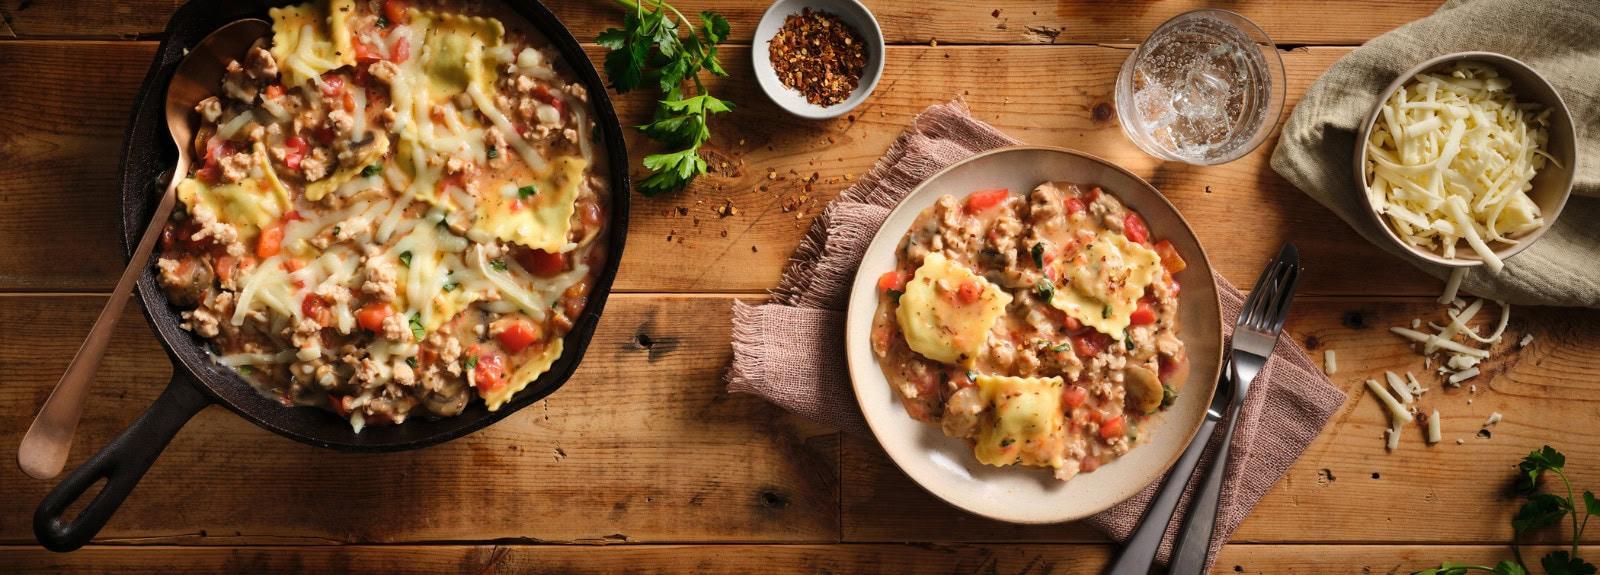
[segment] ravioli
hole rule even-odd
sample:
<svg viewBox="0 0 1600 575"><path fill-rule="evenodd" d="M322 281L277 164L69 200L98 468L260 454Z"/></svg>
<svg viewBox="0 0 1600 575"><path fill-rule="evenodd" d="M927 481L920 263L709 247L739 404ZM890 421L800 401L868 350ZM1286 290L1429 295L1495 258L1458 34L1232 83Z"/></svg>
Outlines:
<svg viewBox="0 0 1600 575"><path fill-rule="evenodd" d="M177 192L179 198L192 210L202 204L210 209L219 221L233 225L243 235L253 235L255 229L265 227L279 220L287 210L290 203L289 193L274 172L263 145L256 142L252 152L254 163L250 176L236 182L212 186L192 177L180 182Z"/></svg>
<svg viewBox="0 0 1600 575"><path fill-rule="evenodd" d="M319 201L327 194L360 175L368 167L380 163L389 150L390 142L387 136L382 132L374 132L372 141L358 148L353 159L343 163L341 168L321 180L307 184L304 197L312 201Z"/></svg>
<svg viewBox="0 0 1600 575"><path fill-rule="evenodd" d="M1102 231L1093 242L1086 246L1074 258L1057 264L1063 269L1064 285L1057 289L1050 304L1081 322L1119 341L1124 339L1130 319L1147 287L1160 279L1162 270L1159 255L1143 245L1130 241L1120 233Z"/></svg>
<svg viewBox="0 0 1600 575"><path fill-rule="evenodd" d="M430 92L437 98L450 97L465 92L470 85L476 85L484 94L493 94L492 81L494 74L493 66L484 58L486 50L500 46L503 40L504 30L502 23L493 19L411 9L412 26L424 33L423 48L419 56L421 68L430 85Z"/></svg>
<svg viewBox="0 0 1600 575"><path fill-rule="evenodd" d="M1061 407L1064 380L1059 377L1045 378L979 375L976 381L982 399L989 406L987 418L980 426L974 450L975 457L983 464L1003 466L1019 463L1029 466L1060 468L1064 461L1062 450L1064 418Z"/></svg>
<svg viewBox="0 0 1600 575"><path fill-rule="evenodd" d="M949 260L941 253L935 252L927 255L900 297L895 316L910 348L929 359L948 364L971 365L985 344L990 330L1012 300L1012 296L961 264ZM964 285L971 283L977 287L977 297L966 303L962 302L959 293Z"/></svg>
<svg viewBox="0 0 1600 575"><path fill-rule="evenodd" d="M474 227L484 231L499 239L552 253L567 251L576 198L588 163L577 157L563 156L552 161L548 173L527 183L507 182L486 184L480 191L476 206L477 218ZM533 193L524 199L521 190L531 185Z"/></svg>
<svg viewBox="0 0 1600 575"><path fill-rule="evenodd" d="M497 410L517 393L524 389L542 374L550 369L554 362L561 356L564 347L562 339L556 339L551 341L540 356L528 360L511 375L507 384L487 393L480 392L480 396L485 400L488 410L492 412Z"/></svg>
<svg viewBox="0 0 1600 575"><path fill-rule="evenodd" d="M355 8L355 0L317 0L302 4L270 9L274 34L271 52L281 67L281 76L287 86L298 86L331 70L356 64L348 18Z"/></svg>

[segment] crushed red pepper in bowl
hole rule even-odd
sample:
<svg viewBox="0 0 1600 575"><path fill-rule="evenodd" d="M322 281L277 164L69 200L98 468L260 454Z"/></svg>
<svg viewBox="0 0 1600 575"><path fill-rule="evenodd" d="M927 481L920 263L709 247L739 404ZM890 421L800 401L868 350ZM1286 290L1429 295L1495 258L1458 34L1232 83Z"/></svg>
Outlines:
<svg viewBox="0 0 1600 575"><path fill-rule="evenodd" d="M784 85L801 93L808 102L821 106L829 106L845 101L859 85L866 65L866 52L862 36L836 15L807 8L798 13L789 15L769 44L769 57L775 74Z"/></svg>

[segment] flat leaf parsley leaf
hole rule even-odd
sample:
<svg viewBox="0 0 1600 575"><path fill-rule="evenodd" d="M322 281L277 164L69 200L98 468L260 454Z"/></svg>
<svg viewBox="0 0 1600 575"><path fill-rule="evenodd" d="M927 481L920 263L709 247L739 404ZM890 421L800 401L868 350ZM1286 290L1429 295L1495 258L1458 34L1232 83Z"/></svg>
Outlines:
<svg viewBox="0 0 1600 575"><path fill-rule="evenodd" d="M727 39L730 27L726 19L714 11L700 12L698 27L674 7L661 0L616 0L631 11L624 15L623 28L606 29L595 40L609 50L604 62L606 74L619 95L653 82L662 94L651 122L635 127L647 136L661 143L668 151L647 155L641 163L652 173L638 183L640 193L649 196L679 190L710 168L698 150L711 137L706 121L710 115L732 111L733 103L710 96L699 75L703 70L717 76L727 76L718 58L718 45ZM685 95L685 84L691 84L694 96Z"/></svg>

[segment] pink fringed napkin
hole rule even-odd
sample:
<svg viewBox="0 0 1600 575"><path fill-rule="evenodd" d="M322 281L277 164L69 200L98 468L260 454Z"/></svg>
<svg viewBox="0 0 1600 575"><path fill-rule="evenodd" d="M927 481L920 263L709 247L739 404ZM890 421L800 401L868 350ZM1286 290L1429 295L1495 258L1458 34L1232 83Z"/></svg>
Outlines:
<svg viewBox="0 0 1600 575"><path fill-rule="evenodd" d="M734 303L733 336L734 358L729 373L729 391L755 394L793 412L853 433L869 433L850 386L844 348L844 319L850 285L865 249L893 206L926 178L943 167L981 151L1018 143L994 128L971 117L963 102L953 102L930 107L919 115L874 168L832 202L816 220L791 260L770 303L755 305ZM1273 358L1252 386L1228 458L1238 472L1225 479L1217 528L1207 563L1258 501L1294 462L1344 400L1343 392L1332 385L1298 345L1288 338L1280 339ZM1151 485L1138 495L1086 520L1119 541L1131 534L1158 486ZM1218 276L1226 332L1230 331L1243 299L1236 288ZM1159 559L1165 562L1175 530L1170 528ZM1215 449L1214 440L1199 469L1206 469ZM1187 493L1178 511L1180 519L1187 509Z"/></svg>

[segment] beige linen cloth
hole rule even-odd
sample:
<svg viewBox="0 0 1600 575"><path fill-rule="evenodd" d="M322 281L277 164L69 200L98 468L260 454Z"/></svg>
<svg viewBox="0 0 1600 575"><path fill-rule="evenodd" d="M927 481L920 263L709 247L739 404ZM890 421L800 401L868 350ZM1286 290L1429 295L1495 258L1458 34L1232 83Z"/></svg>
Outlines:
<svg viewBox="0 0 1600 575"><path fill-rule="evenodd" d="M1381 90L1413 65L1437 55L1465 51L1491 51L1513 56L1539 71L1560 93L1573 115L1579 151L1579 170L1575 175L1574 194L1557 222L1536 244L1509 260L1499 275L1475 267L1461 286L1468 293L1519 304L1600 307L1600 159L1593 155L1600 132L1600 2L1589 0L1464 0L1449 2L1428 17L1406 25L1373 40L1336 63L1301 99L1285 126L1270 163L1274 170L1344 219L1370 241L1404 258L1404 253L1384 240L1382 230L1369 220L1351 165L1356 135ZM1443 266L1418 263L1427 272L1443 279L1451 271Z"/></svg>
<svg viewBox="0 0 1600 575"><path fill-rule="evenodd" d="M893 206L919 183L943 167L984 150L1018 143L969 115L964 103L953 102L932 107L922 112L871 170L824 210L794 254L769 304L734 303L733 336L734 358L729 374L729 390L758 395L791 411L854 433L869 433L850 385L844 351L844 319L850 287L863 252ZM1273 357L1248 394L1228 458L1236 472L1224 480L1218 524L1207 563L1253 507L1319 433L1328 417L1343 403L1344 396L1289 338L1282 338ZM1118 541L1131 534L1158 486L1152 485L1138 495L1087 520ZM1226 331L1230 332L1243 298L1226 280L1218 277ZM1165 562L1177 521L1168 533L1159 559ZM1206 469L1216 447L1214 441L1199 470ZM1179 508L1180 518L1187 508L1187 495Z"/></svg>

